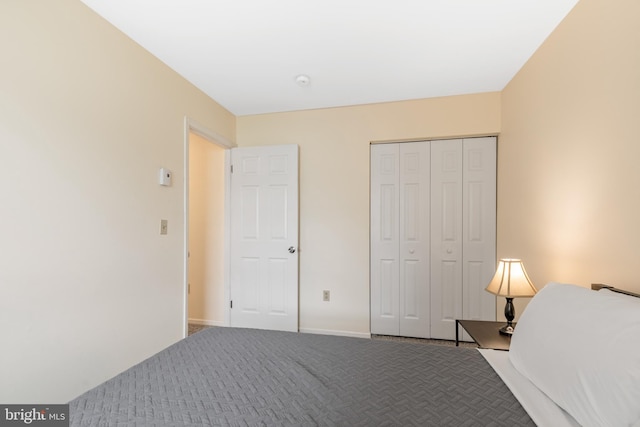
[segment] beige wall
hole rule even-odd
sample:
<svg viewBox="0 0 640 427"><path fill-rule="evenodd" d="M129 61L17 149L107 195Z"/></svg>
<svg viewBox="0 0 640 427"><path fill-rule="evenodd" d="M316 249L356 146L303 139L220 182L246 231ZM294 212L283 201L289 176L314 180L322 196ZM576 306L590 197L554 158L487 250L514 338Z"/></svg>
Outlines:
<svg viewBox="0 0 640 427"><path fill-rule="evenodd" d="M367 335L369 331L369 147L370 141L412 139L469 135L497 134L500 128L500 93L486 93L474 95L330 109L237 117L237 144L243 146L293 143L300 145L300 327L302 331L359 334ZM331 291L331 302L322 302L322 292L326 289Z"/></svg>
<svg viewBox="0 0 640 427"><path fill-rule="evenodd" d="M189 323L215 325L223 325L225 321L224 316L224 305L225 301L224 284L224 192L225 185L224 166L225 149L191 132L189 139L189 255L189 282L190 286L189 301Z"/></svg>
<svg viewBox="0 0 640 427"><path fill-rule="evenodd" d="M640 30L637 19L640 15L640 2L633 0L581 0L573 10L504 90L502 94L502 130L499 147L498 201L498 257L522 257L533 281L540 287L550 281L569 282L587 286L595 282L604 282L640 292L637 274L640 234L640 168L636 163L640 153Z"/></svg>
<svg viewBox="0 0 640 427"><path fill-rule="evenodd" d="M232 141L235 136L235 117L191 85L76 0L3 0L0 15L0 219L0 403L62 403L183 337L184 225L184 119L185 115ZM158 168L166 167L174 171L173 187L158 186ZM160 218L168 219L169 235L159 236Z"/></svg>

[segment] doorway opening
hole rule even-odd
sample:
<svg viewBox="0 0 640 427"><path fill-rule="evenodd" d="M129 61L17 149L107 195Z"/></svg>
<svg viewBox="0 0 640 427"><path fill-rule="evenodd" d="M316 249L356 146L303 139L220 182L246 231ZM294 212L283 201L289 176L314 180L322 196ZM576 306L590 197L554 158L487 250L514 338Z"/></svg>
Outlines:
<svg viewBox="0 0 640 427"><path fill-rule="evenodd" d="M228 252L227 223L229 219L229 176L228 172L229 154L232 143L185 118L185 185L184 216L185 220L184 255L184 337L189 334L189 324L207 326L228 326Z"/></svg>

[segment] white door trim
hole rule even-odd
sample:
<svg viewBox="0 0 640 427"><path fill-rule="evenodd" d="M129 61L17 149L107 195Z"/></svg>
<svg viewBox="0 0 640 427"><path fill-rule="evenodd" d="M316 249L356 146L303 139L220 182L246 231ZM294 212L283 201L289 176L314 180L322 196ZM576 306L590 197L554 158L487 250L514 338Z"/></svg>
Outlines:
<svg viewBox="0 0 640 427"><path fill-rule="evenodd" d="M198 135L210 142L225 149L224 164L224 259L224 294L225 304L224 325L228 326L230 322L229 302L230 298L230 284L229 280L230 262L230 149L236 147L236 144L219 134L211 130L185 115L184 120L184 128L183 167L184 171L183 228L184 233L183 238L183 337L188 336L188 322L189 314L188 299L189 295L188 291L189 273L188 266L189 238L189 134L193 133Z"/></svg>

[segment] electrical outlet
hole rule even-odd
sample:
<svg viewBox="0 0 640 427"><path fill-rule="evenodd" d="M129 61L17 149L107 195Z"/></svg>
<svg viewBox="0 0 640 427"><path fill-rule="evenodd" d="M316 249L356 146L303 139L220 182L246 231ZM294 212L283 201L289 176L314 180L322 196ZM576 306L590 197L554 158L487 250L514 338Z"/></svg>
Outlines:
<svg viewBox="0 0 640 427"><path fill-rule="evenodd" d="M327 302L330 301L330 291L328 290L323 290L323 301Z"/></svg>
<svg viewBox="0 0 640 427"><path fill-rule="evenodd" d="M163 235L167 235L168 231L168 220L164 219L161 219L160 230L160 234Z"/></svg>

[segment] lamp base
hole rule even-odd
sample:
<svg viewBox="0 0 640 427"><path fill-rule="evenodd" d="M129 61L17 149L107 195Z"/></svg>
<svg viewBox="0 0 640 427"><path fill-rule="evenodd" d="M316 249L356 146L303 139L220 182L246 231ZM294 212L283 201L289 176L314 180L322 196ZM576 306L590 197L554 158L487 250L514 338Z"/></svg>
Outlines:
<svg viewBox="0 0 640 427"><path fill-rule="evenodd" d="M512 322L515 316L515 308L513 304L513 297L506 297L506 303L504 312L506 320L507 320L507 324L499 330L499 334L510 336L513 334L514 328Z"/></svg>
<svg viewBox="0 0 640 427"><path fill-rule="evenodd" d="M513 334L514 330L513 326L510 323L506 325L499 329L499 333L503 335L507 335L510 336Z"/></svg>

